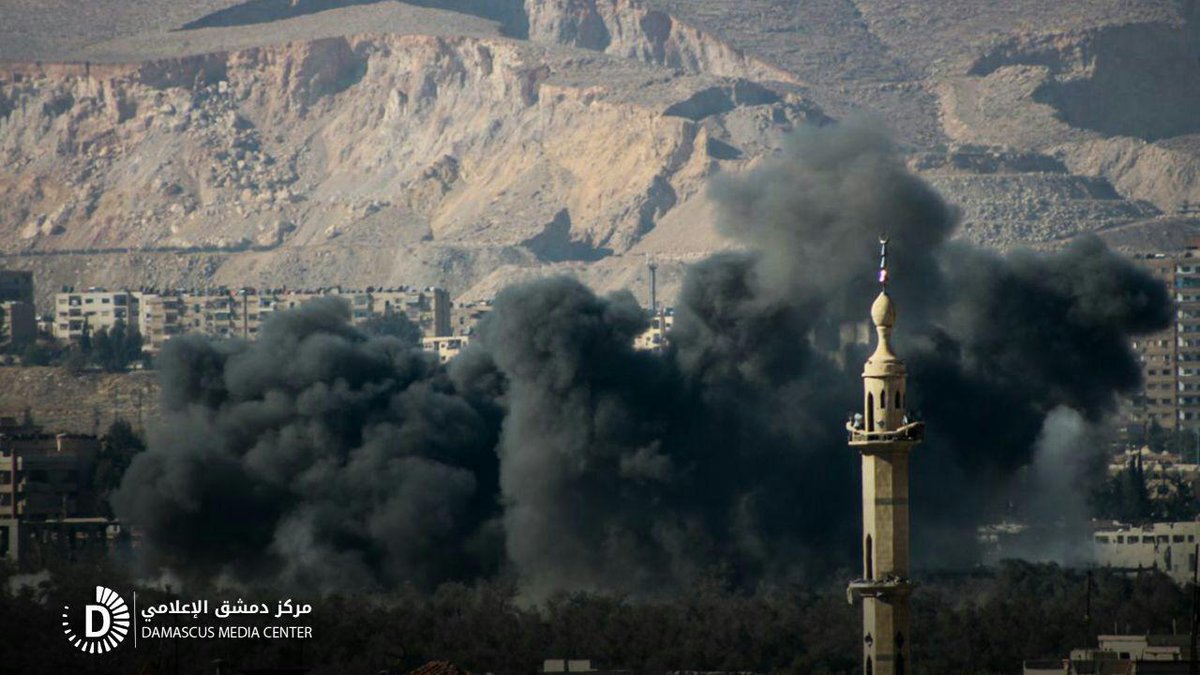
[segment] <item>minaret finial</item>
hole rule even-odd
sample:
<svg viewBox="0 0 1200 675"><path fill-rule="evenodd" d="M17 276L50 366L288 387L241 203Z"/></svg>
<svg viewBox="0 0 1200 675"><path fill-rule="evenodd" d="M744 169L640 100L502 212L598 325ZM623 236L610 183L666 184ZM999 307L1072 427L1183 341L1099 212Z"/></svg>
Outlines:
<svg viewBox="0 0 1200 675"><path fill-rule="evenodd" d="M880 253L879 282L886 293L888 281L887 254L889 239L886 234L880 234L879 241L881 248Z"/></svg>

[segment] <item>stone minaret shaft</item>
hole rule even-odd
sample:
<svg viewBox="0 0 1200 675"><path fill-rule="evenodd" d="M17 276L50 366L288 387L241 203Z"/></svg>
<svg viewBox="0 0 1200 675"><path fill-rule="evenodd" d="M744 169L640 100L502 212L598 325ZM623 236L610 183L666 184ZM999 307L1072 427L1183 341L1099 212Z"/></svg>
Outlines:
<svg viewBox="0 0 1200 675"><path fill-rule="evenodd" d="M880 274L881 291L870 310L878 337L877 347L864 366L864 412L849 421L850 446L861 454L863 526L862 551L863 578L850 582L848 593L851 603L857 598L863 599L863 633L864 675L904 675L911 672L909 597L913 587L909 577L909 458L912 448L923 439L923 423L909 421L905 406L907 402L905 365L892 351L891 336L897 312L887 290L887 239L882 239Z"/></svg>

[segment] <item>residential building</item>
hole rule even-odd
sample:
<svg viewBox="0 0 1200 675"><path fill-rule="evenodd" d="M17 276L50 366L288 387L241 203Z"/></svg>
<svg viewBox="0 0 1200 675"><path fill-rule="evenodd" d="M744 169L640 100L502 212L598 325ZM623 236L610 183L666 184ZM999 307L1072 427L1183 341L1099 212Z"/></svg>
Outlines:
<svg viewBox="0 0 1200 675"><path fill-rule="evenodd" d="M1144 635L1098 635L1098 648L1073 649L1068 659L1024 661L1023 675L1186 675L1191 665L1190 635L1161 635L1148 634Z"/></svg>
<svg viewBox="0 0 1200 675"><path fill-rule="evenodd" d="M1118 523L1096 529L1093 535L1094 554L1097 565L1132 571L1150 569L1160 569L1178 583L1183 584L1191 581L1196 564L1196 546L1200 538L1200 521L1187 521L1170 523L1154 523L1141 526L1131 526Z"/></svg>
<svg viewBox="0 0 1200 675"><path fill-rule="evenodd" d="M450 337L435 337L422 339L422 346L425 351L430 352L438 356L440 363L447 363L459 355L464 348L471 342L471 336L452 336Z"/></svg>
<svg viewBox="0 0 1200 675"><path fill-rule="evenodd" d="M648 351L658 353L664 352L668 344L669 334L674 324L674 308L664 308L651 316L649 327L635 338L634 349L641 351Z"/></svg>
<svg viewBox="0 0 1200 675"><path fill-rule="evenodd" d="M448 292L442 289L431 287L420 289L403 287L383 289L369 289L371 314L384 316L397 312L404 312L412 322L420 327L422 335L426 337L447 337L453 335L451 315L451 300Z"/></svg>
<svg viewBox="0 0 1200 675"><path fill-rule="evenodd" d="M115 534L115 524L97 515L97 506L91 485L93 465L101 444L95 436L44 433L40 427L22 424L11 418L0 418L0 558L7 558L21 565L42 561L49 556L70 555L82 547L105 545Z"/></svg>
<svg viewBox="0 0 1200 675"><path fill-rule="evenodd" d="M69 290L57 294L55 301L55 314L54 335L57 339L65 341L79 341L86 331L93 334L102 328L111 331L119 320L131 328L137 326L137 295L127 290L111 291L99 288L91 288L80 292Z"/></svg>
<svg viewBox="0 0 1200 675"><path fill-rule="evenodd" d="M7 345L11 347L19 347L37 340L37 318L33 303L19 301L2 301L0 305L0 311L4 312L0 320L0 345Z"/></svg>
<svg viewBox="0 0 1200 675"><path fill-rule="evenodd" d="M492 301L480 301L478 302L460 303L454 307L452 319L452 335L461 336L473 336L477 334L479 324L493 309Z"/></svg>
<svg viewBox="0 0 1200 675"><path fill-rule="evenodd" d="M123 538L123 529L119 522L105 517L58 517L41 520L11 519L0 516L0 557L16 564L21 570L40 570L53 561L75 560L86 555L104 558Z"/></svg>
<svg viewBox="0 0 1200 675"><path fill-rule="evenodd" d="M1117 476L1135 466L1139 469L1151 500L1166 500L1174 498L1181 489L1192 498L1196 498L1196 490L1200 483L1200 464L1196 460L1200 452L1200 448L1188 448L1185 456L1168 452L1154 452L1148 447L1130 448L1112 457L1107 468L1107 472L1110 478Z"/></svg>
<svg viewBox="0 0 1200 675"><path fill-rule="evenodd" d="M183 332L184 308L180 296L150 292L139 292L134 295L137 301L136 326L142 336L144 349L152 353L160 351L166 341Z"/></svg>
<svg viewBox="0 0 1200 675"><path fill-rule="evenodd" d="M123 319L128 327L141 332L145 350L156 353L172 337L188 333L252 340L256 338L264 322L276 311L299 307L317 298L341 297L350 303L353 323L360 324L373 317L402 312L420 328L424 337L448 337L452 335L450 297L445 290L433 288L418 289L406 287L384 289L344 290L339 287L312 289L236 289L218 288L164 291L148 289L136 291L110 291L95 288L80 292L69 289L56 295L53 334L62 341L79 341L86 330L93 333L102 328L111 329L118 319Z"/></svg>
<svg viewBox="0 0 1200 675"><path fill-rule="evenodd" d="M1137 338L1132 345L1138 357L1144 379L1144 389L1131 402L1128 423L1144 427L1153 424L1172 430L1200 431L1200 249L1189 249L1181 252L1143 254L1135 256L1136 261L1162 281L1172 295L1174 311L1172 324L1162 331Z"/></svg>

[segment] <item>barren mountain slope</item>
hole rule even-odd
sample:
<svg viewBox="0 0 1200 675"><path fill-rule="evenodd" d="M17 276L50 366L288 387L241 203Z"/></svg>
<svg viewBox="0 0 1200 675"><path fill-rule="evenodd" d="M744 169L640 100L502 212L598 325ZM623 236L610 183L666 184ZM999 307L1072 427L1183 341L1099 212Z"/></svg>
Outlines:
<svg viewBox="0 0 1200 675"><path fill-rule="evenodd" d="M1082 232L1120 227L1127 241L1134 223L1152 221L1199 200L1200 32L1195 1L992 3L974 0L902 3L885 0L497 0L229 0L68 3L0 3L0 138L0 265L35 268L43 294L64 283L121 285L437 283L464 297L486 296L510 279L568 270L603 288L642 285L645 253L663 260L667 297L687 262L727 244L716 232L703 186L715 172L741 169L776 146L791 127L866 111L892 127L917 168L964 210L964 236L999 246L1049 244Z"/></svg>

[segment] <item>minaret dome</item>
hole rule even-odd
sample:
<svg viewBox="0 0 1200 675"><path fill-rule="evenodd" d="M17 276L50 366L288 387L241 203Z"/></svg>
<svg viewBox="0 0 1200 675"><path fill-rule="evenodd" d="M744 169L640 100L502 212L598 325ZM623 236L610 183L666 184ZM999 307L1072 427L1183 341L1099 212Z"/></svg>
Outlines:
<svg viewBox="0 0 1200 675"><path fill-rule="evenodd" d="M896 320L896 313L895 306L885 289L878 295L871 308L871 317L876 327L893 327Z"/></svg>

